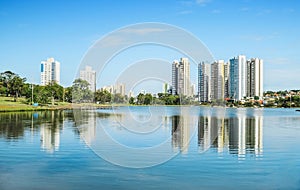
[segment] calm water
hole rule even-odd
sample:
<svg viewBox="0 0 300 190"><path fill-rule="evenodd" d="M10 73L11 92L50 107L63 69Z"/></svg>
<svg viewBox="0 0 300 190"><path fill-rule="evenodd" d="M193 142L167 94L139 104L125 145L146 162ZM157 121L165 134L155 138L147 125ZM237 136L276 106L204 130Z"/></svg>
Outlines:
<svg viewBox="0 0 300 190"><path fill-rule="evenodd" d="M0 189L141 189L300 189L300 113L292 109L237 109L190 107L123 107L112 110L82 111L31 112L15 113L0 113Z"/></svg>

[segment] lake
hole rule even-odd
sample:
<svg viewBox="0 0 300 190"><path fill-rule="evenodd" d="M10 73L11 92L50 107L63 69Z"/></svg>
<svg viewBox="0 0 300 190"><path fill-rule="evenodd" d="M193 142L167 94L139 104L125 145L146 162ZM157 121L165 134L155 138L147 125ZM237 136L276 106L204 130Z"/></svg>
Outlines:
<svg viewBox="0 0 300 190"><path fill-rule="evenodd" d="M0 190L21 189L44 189L139 189L300 189L300 113L292 109L217 108L188 106L184 107L174 106L132 106L128 107L114 107L108 110L82 110L0 113Z"/></svg>

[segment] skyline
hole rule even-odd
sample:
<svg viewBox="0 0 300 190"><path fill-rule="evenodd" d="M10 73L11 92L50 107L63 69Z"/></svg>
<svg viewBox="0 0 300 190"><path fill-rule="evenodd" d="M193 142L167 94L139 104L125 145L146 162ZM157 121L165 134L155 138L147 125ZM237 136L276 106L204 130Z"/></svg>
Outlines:
<svg viewBox="0 0 300 190"><path fill-rule="evenodd" d="M104 35L121 27L132 24L144 22L159 22L171 24L187 30L201 40L213 54L216 61L222 59L226 61L240 54L244 54L248 57L258 57L264 59L264 73L265 79L264 90L279 90L298 89L300 80L297 76L300 70L297 66L297 54L300 50L298 33L300 29L297 19L300 15L298 9L299 1L280 2L244 1L240 3L228 2L213 0L200 0L196 1L175 1L127 2L117 1L111 2L107 1L101 2L90 1L86 3L82 1L71 2L67 1L45 1L41 2L31 1L0 1L0 21L3 27L0 46L2 50L0 54L2 61L0 72L10 70L26 77L29 82L39 83L39 65L41 61L49 57L53 57L61 63L61 85L70 86L75 78L82 58L93 43ZM128 62L147 56L156 56L164 58L168 58L171 69L172 60L183 56L167 50L160 51L162 47L150 52L145 52L145 48L141 48L139 56L133 56L133 52L128 52L125 57L131 57ZM110 83L98 83L98 88ZM192 83L197 84L195 75ZM191 66L191 73L196 72L197 68L193 71Z"/></svg>

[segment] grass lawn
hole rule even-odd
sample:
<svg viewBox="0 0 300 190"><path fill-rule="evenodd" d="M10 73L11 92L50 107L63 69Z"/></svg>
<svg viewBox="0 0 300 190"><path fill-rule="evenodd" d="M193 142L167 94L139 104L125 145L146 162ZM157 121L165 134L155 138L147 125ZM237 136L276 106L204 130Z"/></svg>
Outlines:
<svg viewBox="0 0 300 190"><path fill-rule="evenodd" d="M24 109L28 109L33 106L30 106L26 104L26 100L24 98L20 98L15 102L14 103L14 98L12 97L0 97L0 108L1 112L3 110L7 110Z"/></svg>
<svg viewBox="0 0 300 190"><path fill-rule="evenodd" d="M66 102L56 102L55 105L50 105L52 104L42 106L40 105L36 107L28 104L27 103L25 98L18 98L16 102L15 102L13 97L1 97L0 95L0 112L22 111L31 111L46 110L50 110L69 109L85 107L103 108L107 108L112 106L111 105L105 104L106 105L90 103L74 104Z"/></svg>

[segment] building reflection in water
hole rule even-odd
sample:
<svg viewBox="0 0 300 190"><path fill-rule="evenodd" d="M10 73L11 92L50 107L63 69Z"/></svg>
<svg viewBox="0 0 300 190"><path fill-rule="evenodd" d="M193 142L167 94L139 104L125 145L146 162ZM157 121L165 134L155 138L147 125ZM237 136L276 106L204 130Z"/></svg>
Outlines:
<svg viewBox="0 0 300 190"><path fill-rule="evenodd" d="M77 126L80 136L81 139L85 141L86 144L90 146L95 139L96 137L96 113L92 111L90 112L82 112L81 115L82 118L81 119L77 117Z"/></svg>
<svg viewBox="0 0 300 190"><path fill-rule="evenodd" d="M183 109L181 112L180 117L179 115L171 116L172 128L172 146L174 150L179 150L183 154L187 154L188 152L191 136L194 132L194 128L192 127L196 126L196 121L195 117L191 116L189 112L187 110Z"/></svg>
<svg viewBox="0 0 300 190"><path fill-rule="evenodd" d="M54 127L47 124L41 124L40 132L41 140L41 148L49 153L54 153L52 152L57 151L59 150L60 140L60 132L59 128Z"/></svg>
<svg viewBox="0 0 300 190"><path fill-rule="evenodd" d="M205 116L200 116L198 122L198 145L200 150L206 150L210 147L216 148L220 152L229 151L230 153L237 154L241 156L245 155L247 153L253 153L256 155L260 155L263 150L263 130L262 128L263 120L261 116L245 117L242 116L230 118Z"/></svg>
<svg viewBox="0 0 300 190"><path fill-rule="evenodd" d="M40 125L40 133L41 149L44 150L49 153L52 153L59 150L60 142L60 133L63 127L63 124L64 116L63 112L58 112L52 111L50 112L45 112L39 113L39 117L47 120L47 122L42 122Z"/></svg>

